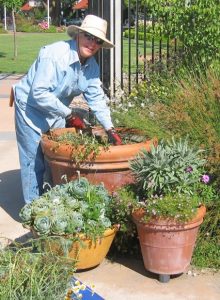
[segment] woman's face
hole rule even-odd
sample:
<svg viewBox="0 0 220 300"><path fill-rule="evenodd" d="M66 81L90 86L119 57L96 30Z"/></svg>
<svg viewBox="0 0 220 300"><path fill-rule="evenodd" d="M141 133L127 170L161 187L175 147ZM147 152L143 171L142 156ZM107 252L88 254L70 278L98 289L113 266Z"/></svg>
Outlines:
<svg viewBox="0 0 220 300"><path fill-rule="evenodd" d="M91 57L96 54L96 52L100 49L103 42L103 41L87 33L81 32L78 35L78 53L80 57L81 58L85 60L86 59Z"/></svg>

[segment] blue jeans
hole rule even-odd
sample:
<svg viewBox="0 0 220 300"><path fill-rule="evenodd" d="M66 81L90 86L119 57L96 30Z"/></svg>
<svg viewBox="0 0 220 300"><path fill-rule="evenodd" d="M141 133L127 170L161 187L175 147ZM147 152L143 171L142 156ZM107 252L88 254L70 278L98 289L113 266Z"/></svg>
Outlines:
<svg viewBox="0 0 220 300"><path fill-rule="evenodd" d="M44 192L43 186L44 182L44 178L47 164L45 162L43 153L40 145L41 135L27 124L22 115L19 109L15 106L15 123L17 143L18 147L19 157L21 172L21 178L22 186L24 201L28 203L37 198ZM64 127L63 124L56 124L52 127Z"/></svg>

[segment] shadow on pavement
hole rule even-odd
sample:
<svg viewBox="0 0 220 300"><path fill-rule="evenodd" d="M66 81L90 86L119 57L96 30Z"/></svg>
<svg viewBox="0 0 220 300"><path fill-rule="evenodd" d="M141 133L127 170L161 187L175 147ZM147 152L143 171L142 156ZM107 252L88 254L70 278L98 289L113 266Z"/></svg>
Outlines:
<svg viewBox="0 0 220 300"><path fill-rule="evenodd" d="M120 264L138 273L149 278L156 279L158 278L157 274L152 273L146 270L144 266L143 261L140 257L140 259L136 259L132 258L132 259L128 257L118 257L112 260L112 261L116 263Z"/></svg>
<svg viewBox="0 0 220 300"><path fill-rule="evenodd" d="M11 170L1 173L0 174L0 206L15 220L19 222L20 221L19 214L20 209L23 207L25 203L24 203L22 194L21 183L20 174L20 170Z"/></svg>

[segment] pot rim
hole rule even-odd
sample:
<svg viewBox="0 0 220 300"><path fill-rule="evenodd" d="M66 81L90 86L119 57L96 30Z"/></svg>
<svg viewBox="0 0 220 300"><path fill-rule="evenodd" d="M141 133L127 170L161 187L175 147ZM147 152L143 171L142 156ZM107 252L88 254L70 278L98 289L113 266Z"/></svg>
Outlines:
<svg viewBox="0 0 220 300"><path fill-rule="evenodd" d="M83 233L77 234L68 234L58 235L53 234L49 235L39 235L35 229L31 226L30 229L34 237L39 238L39 237L52 238L60 237L67 238L80 238L80 240L92 240L92 238L90 237L85 237L87 236ZM119 225L115 224L111 226L113 227L107 228L106 228L102 235L103 236L97 237L97 239L101 239L105 237L107 237L111 235L116 233L119 229Z"/></svg>
<svg viewBox="0 0 220 300"><path fill-rule="evenodd" d="M198 207L196 215L190 220L185 222L180 222L174 219L170 218L151 218L149 221L145 222L141 220L143 218L145 214L145 210L142 208L135 210L132 214L132 219L134 223L138 226L144 226L148 228L153 230L157 228L159 228L162 230L168 230L165 228L169 227L169 228L174 230L183 229L189 229L196 226L199 226L203 221L204 216L206 212L206 208L205 205L200 205L202 206Z"/></svg>
<svg viewBox="0 0 220 300"><path fill-rule="evenodd" d="M82 162L84 163L105 162L109 163L110 162L123 162L134 159L138 152L144 149L150 152L151 145L157 145L158 139L155 137L151 139L148 139L144 142L129 144L120 145L116 146L115 145L111 145L103 151L103 146L100 146L100 153L94 158L92 153ZM45 156L50 160L54 160L71 161L74 151L74 146L66 144L61 144L58 142L49 139L49 133L44 133L41 138L41 145ZM53 129L53 132L75 132L75 128L59 128L57 129ZM117 128L118 131L122 130L126 128ZM139 130L131 129L129 130L134 130L137 132ZM78 147L76 151L79 151L80 147ZM83 144L81 147L84 148ZM97 129L101 130L100 128Z"/></svg>

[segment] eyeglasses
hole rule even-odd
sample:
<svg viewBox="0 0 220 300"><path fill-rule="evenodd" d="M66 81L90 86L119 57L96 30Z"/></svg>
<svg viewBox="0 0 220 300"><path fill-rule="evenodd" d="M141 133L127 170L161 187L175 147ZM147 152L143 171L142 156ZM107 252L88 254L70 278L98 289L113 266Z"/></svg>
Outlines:
<svg viewBox="0 0 220 300"><path fill-rule="evenodd" d="M84 33L84 35L87 39L87 40L91 41L95 41L96 44L100 46L101 45L103 45L104 41L88 33Z"/></svg>

